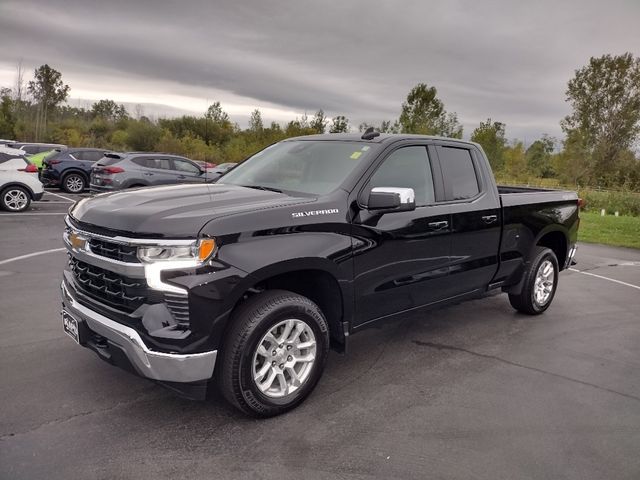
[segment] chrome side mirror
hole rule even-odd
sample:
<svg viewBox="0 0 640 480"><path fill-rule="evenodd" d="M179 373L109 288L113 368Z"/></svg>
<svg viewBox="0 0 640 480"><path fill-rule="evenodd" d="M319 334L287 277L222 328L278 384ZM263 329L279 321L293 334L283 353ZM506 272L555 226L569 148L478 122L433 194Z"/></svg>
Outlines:
<svg viewBox="0 0 640 480"><path fill-rule="evenodd" d="M399 211L410 211L415 209L415 191L411 188L383 187L374 187L370 193L367 205L367 210L392 212Z"/></svg>

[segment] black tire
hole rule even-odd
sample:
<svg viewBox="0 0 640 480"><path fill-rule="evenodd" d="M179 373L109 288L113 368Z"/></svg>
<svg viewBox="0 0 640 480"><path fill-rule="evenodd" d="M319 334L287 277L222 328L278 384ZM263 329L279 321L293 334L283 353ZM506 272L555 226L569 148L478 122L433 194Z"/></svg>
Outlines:
<svg viewBox="0 0 640 480"><path fill-rule="evenodd" d="M72 172L65 175L62 180L60 185L60 189L67 193L73 194L82 193L86 189L87 185L87 180L81 173Z"/></svg>
<svg viewBox="0 0 640 480"><path fill-rule="evenodd" d="M0 195L0 205L4 210L16 213L25 211L29 208L31 201L31 194L26 188L19 186L11 186L4 189Z"/></svg>
<svg viewBox="0 0 640 480"><path fill-rule="evenodd" d="M329 331L327 321L318 306L306 297L285 290L269 290L253 296L239 306L232 315L230 328L226 334L222 351L218 382L222 393L231 404L247 414L258 417L268 417L278 415L295 408L312 392L323 372L329 349ZM279 398L273 398L262 392L253 378L254 363L263 337L280 323L289 319L302 320L312 331L316 341L315 359L311 364L305 381L291 393Z"/></svg>
<svg viewBox="0 0 640 480"><path fill-rule="evenodd" d="M550 305L555 295L557 288L559 273L559 265L556 256L552 250L544 247L536 246L533 253L533 257L528 268L524 274L522 289L519 294L509 294L509 300L512 306L520 312L530 315L537 315L543 313ZM538 301L536 295L536 279L541 268L546 262L550 262L553 269L553 279L550 293L544 299L544 301Z"/></svg>

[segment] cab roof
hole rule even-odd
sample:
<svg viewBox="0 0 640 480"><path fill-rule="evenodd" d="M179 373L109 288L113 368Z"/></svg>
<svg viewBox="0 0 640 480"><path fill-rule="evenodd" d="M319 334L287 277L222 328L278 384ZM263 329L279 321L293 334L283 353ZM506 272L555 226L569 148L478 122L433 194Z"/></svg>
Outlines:
<svg viewBox="0 0 640 480"><path fill-rule="evenodd" d="M459 139L445 137L414 134L395 134L381 133L377 136L371 139L363 139L364 132L358 133L344 133L320 134L301 136L289 138L283 141L309 141L313 140L318 141L352 141L365 142L379 144L385 144L403 140L438 140L463 144L466 145L476 145L472 142L466 141Z"/></svg>

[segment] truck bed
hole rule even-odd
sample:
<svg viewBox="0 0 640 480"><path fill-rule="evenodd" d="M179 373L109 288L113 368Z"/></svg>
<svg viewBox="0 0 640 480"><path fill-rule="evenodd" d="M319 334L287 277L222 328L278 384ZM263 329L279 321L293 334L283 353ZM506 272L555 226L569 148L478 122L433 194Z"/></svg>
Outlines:
<svg viewBox="0 0 640 480"><path fill-rule="evenodd" d="M578 198L576 191L550 189L544 188L527 187L505 186L497 185L502 207L508 207L522 205L527 205L535 203L544 203L573 201L577 202Z"/></svg>

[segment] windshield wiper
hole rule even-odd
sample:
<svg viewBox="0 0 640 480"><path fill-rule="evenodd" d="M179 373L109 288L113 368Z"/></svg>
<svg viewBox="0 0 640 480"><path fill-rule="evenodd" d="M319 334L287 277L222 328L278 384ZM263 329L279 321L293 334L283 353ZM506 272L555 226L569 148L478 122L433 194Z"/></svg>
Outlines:
<svg viewBox="0 0 640 480"><path fill-rule="evenodd" d="M282 193L282 190L276 188L259 185L240 185L243 187L250 188L267 191L270 191L278 193Z"/></svg>

